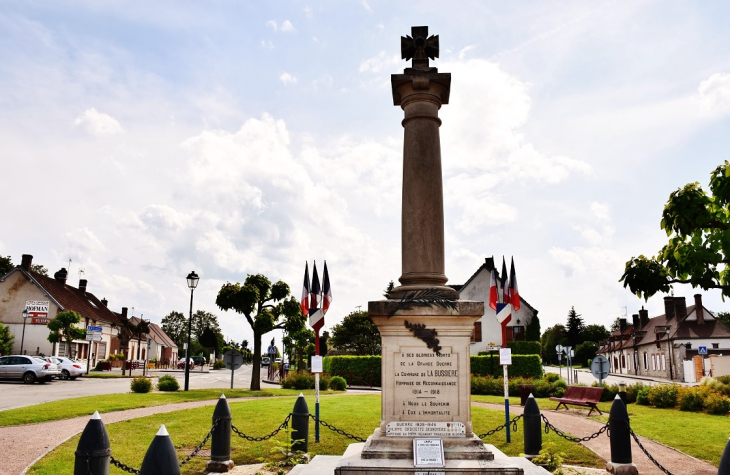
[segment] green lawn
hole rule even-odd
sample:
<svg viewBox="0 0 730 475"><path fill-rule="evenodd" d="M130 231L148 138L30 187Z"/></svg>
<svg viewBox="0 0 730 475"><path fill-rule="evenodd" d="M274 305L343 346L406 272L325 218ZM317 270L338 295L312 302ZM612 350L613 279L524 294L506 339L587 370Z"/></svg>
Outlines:
<svg viewBox="0 0 730 475"><path fill-rule="evenodd" d="M55 401L21 408L0 411L0 426L20 425L64 419L93 414L95 410L102 413L122 410L192 401L216 399L223 393L229 398L250 397L295 396L302 392L298 390L275 389L258 391L253 391L242 389L195 389L197 390L171 392L129 393L92 396ZM307 394L313 394L315 390L302 391ZM323 391L322 394L331 393Z"/></svg>
<svg viewBox="0 0 730 475"><path fill-rule="evenodd" d="M107 425L114 458L136 468L140 467L148 446L161 424L165 424L178 451L180 458L184 458L183 450L192 448L204 437L210 427L213 408L207 407L158 415ZM366 439L380 423L380 394L341 397L333 396L321 398L321 417L323 421L333 424L338 428ZM231 403L233 423L239 430L250 436L263 436L278 426L292 409L292 400L278 398ZM77 436L57 448L31 468L29 474L42 474L72 473L74 453L78 440ZM233 434L232 447L232 458L237 465L259 463L262 458L267 460L276 459L271 453L276 444L273 440L258 442L249 442ZM544 442L556 442L560 451L568 453L565 463L588 466L602 466L603 461L582 445L567 442L551 433L544 438ZM341 455L353 441L322 427L320 443L314 443L314 426L310 424L310 454ZM485 432L503 423L503 413L475 407L472 412L473 426L478 433ZM511 445L505 442L505 432L501 431L496 435L484 440L510 455L518 456L523 450L522 432L514 433ZM205 458L196 458L183 468L183 474L204 474ZM314 411L314 397L307 397L310 411ZM281 433L275 437L282 442L285 436ZM113 467L111 474L122 472Z"/></svg>

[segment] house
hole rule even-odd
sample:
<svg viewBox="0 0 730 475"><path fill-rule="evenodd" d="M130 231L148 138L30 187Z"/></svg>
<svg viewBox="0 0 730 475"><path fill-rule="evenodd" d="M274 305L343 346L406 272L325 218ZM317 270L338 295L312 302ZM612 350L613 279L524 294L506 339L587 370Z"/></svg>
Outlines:
<svg viewBox="0 0 730 475"><path fill-rule="evenodd" d="M488 347L501 346L502 336L501 325L497 319L496 311L489 307L490 277L495 262L491 257L485 259L485 263L481 265L473 275L462 285L452 285L460 293L460 299L484 302L484 315L475 323L470 354L475 355L482 351L486 351ZM520 296L521 307L517 312L513 311L511 320L507 327L507 341L517 341L525 339L525 331L527 326L538 312ZM497 272L499 281L499 272Z"/></svg>
<svg viewBox="0 0 730 475"><path fill-rule="evenodd" d="M151 360L155 359L164 364L177 363L178 347L174 341L156 324L148 321L149 333L145 334L143 338L134 338L129 341L129 358L139 360ZM137 325L142 320L137 317L131 317L130 320L133 325Z"/></svg>
<svg viewBox="0 0 730 475"><path fill-rule="evenodd" d="M668 296L664 298L665 314L649 318L648 311L642 308L639 313L632 316L632 323L629 325L626 319L620 319L620 328L611 333L608 339L600 343L598 354L605 356L609 362L610 372L616 374L629 374L653 377L677 381L694 382L693 358L700 356L704 359L710 356L730 353L730 328L722 322L716 319L712 313L702 305L702 295L697 293L694 297L695 304L687 307L685 297Z"/></svg>

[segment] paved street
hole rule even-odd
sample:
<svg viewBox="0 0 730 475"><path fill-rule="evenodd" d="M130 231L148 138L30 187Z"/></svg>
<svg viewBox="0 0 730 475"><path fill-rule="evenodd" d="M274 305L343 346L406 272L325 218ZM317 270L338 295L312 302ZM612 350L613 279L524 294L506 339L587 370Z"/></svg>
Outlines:
<svg viewBox="0 0 730 475"><path fill-rule="evenodd" d="M616 374L612 373L603 381L607 384L611 385L623 382L630 385L640 382L645 385L665 384L669 384L670 381L657 378L653 378L638 376L631 374ZM588 369L581 368L573 371L577 371L577 382L589 386L598 381ZM567 382L567 371L565 367L545 366L544 369L546 373L560 373ZM683 386L693 386L698 383L685 383L674 381L674 382Z"/></svg>
<svg viewBox="0 0 730 475"><path fill-rule="evenodd" d="M74 381L55 380L49 383L28 385L18 381L0 381L0 410L4 410L52 401L76 397L129 392L130 378L91 378L81 377ZM206 370L202 372L199 368L190 372L190 389L217 388L225 389L230 388L231 372L227 370ZM242 388L247 389L250 385L252 366L247 364L234 372L234 388ZM184 371L152 371L153 375L171 374L177 378L182 389L184 385ZM262 381L261 388L276 388L280 385L272 385ZM266 368L262 368L262 375L266 376ZM141 374L141 371L134 371L134 375Z"/></svg>

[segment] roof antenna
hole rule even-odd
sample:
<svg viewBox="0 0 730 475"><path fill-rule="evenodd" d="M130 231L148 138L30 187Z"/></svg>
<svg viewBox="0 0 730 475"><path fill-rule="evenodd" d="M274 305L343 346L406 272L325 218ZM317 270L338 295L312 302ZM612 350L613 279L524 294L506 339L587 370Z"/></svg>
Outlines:
<svg viewBox="0 0 730 475"><path fill-rule="evenodd" d="M67 270L68 273L70 273L71 266L72 260L73 259L69 258L69 262Z"/></svg>
<svg viewBox="0 0 730 475"><path fill-rule="evenodd" d="M78 271L79 277L80 280L84 275L85 277L85 270L84 268L80 268L79 273Z"/></svg>

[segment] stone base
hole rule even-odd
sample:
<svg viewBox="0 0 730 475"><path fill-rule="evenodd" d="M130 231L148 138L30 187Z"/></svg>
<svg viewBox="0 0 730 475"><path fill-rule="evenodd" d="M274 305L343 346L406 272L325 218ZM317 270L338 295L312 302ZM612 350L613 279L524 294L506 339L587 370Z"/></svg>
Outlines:
<svg viewBox="0 0 730 475"><path fill-rule="evenodd" d="M209 460L206 465L206 471L209 472L220 473L224 473L229 471L233 469L235 465L232 460L222 461L217 461Z"/></svg>
<svg viewBox="0 0 730 475"><path fill-rule="evenodd" d="M408 460L413 461L413 438L407 437L385 437L380 435L380 429L376 429L374 434L368 438L361 452L361 458L368 459ZM443 438L444 456L446 460L481 460L488 461L494 459L494 455L487 450L483 442L476 435L469 438Z"/></svg>
<svg viewBox="0 0 730 475"><path fill-rule="evenodd" d="M638 470L635 464L631 463L630 464L622 463L618 463L608 462L606 466L606 470L610 473L618 475L638 475Z"/></svg>

